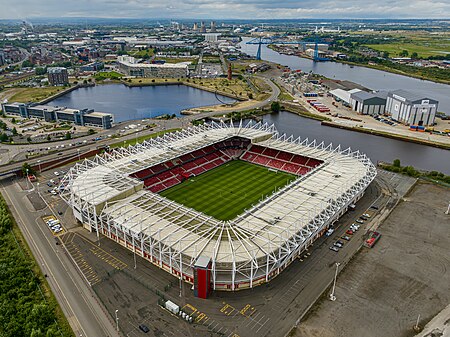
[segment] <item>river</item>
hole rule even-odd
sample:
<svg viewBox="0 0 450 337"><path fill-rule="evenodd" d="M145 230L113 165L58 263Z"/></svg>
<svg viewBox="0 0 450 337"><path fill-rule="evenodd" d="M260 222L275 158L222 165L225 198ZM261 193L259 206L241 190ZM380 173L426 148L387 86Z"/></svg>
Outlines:
<svg viewBox="0 0 450 337"><path fill-rule="evenodd" d="M354 150L359 150L367 155L375 164L379 161L391 162L395 159L400 159L402 166L410 165L423 170L434 170L450 174L450 152L446 150L418 144L362 133L332 127L324 126L318 121L302 117L289 112L283 111L277 114L270 114L263 117L263 122L273 123L279 132L291 135L299 136L303 139L307 138L311 140L316 139L320 144L323 140L327 146L330 142L335 146L341 145L342 149L350 147Z"/></svg>
<svg viewBox="0 0 450 337"><path fill-rule="evenodd" d="M122 84L108 84L106 85L99 85L92 87L79 88L49 102L48 105L62 106L79 109L84 108L93 108L95 111L113 113L115 122L119 122L146 118L150 118L165 114L175 114L179 117L182 110L197 107L221 104L221 102L229 103L235 100L221 95L216 95L213 93L184 85L171 85L132 87L128 87Z"/></svg>
<svg viewBox="0 0 450 337"><path fill-rule="evenodd" d="M266 45L262 45L261 52L262 59L287 66L294 70L299 69L306 72L312 71L314 73L322 75L332 79L347 80L360 84L372 90L390 90L403 89L423 94L439 101L439 106L438 110L450 115L450 85L442 84L418 79L373 69L364 67L355 66L352 68L346 64L335 62L313 62L312 60L291 55L287 55L281 54L270 49ZM245 36L241 44L241 51L250 55L256 55L258 45L248 45L244 43L251 39Z"/></svg>

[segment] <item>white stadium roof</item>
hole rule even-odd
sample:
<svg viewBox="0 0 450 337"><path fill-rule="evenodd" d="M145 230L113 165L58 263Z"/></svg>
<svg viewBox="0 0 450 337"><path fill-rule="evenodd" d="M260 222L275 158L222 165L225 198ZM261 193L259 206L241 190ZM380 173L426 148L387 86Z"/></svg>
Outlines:
<svg viewBox="0 0 450 337"><path fill-rule="evenodd" d="M252 281L263 278L267 281L276 269L288 264L288 260L304 246L313 241L320 231L338 218L348 205L361 195L376 175L376 169L367 157L359 152L309 140L279 135L273 125L259 123L235 126L214 123L166 135L137 145L119 149L74 166L64 178L63 183L67 187L61 196L80 213L79 219L84 222L94 213L98 220L94 220L96 226L109 232L126 233L131 239L152 242L154 249L158 248L160 261L184 273L191 274L194 261L202 255L212 259L214 286L219 282L233 284L239 281L246 281L252 286ZM230 221L221 221L144 189L142 182L128 176L135 172L234 136L246 138L259 145L322 160L322 164L289 184Z"/></svg>

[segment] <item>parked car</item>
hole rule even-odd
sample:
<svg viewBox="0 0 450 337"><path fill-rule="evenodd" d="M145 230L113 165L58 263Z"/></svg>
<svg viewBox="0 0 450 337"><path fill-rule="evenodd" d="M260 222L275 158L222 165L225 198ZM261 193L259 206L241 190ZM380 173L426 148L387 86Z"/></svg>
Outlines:
<svg viewBox="0 0 450 337"><path fill-rule="evenodd" d="M333 228L329 228L325 234L328 238L330 236L334 233L334 229Z"/></svg>
<svg viewBox="0 0 450 337"><path fill-rule="evenodd" d="M338 252L339 250L337 247L333 246L332 245L329 249L335 252Z"/></svg>
<svg viewBox="0 0 450 337"><path fill-rule="evenodd" d="M336 247L341 248L343 247L343 244L342 244L337 241L337 243L336 241L333 245Z"/></svg>
<svg viewBox="0 0 450 337"><path fill-rule="evenodd" d="M346 234L351 235L355 234L354 233L354 231L350 229L349 228L346 232Z"/></svg>
<svg viewBox="0 0 450 337"><path fill-rule="evenodd" d="M356 219L356 222L360 224L363 224L364 222L364 221L360 219Z"/></svg>
<svg viewBox="0 0 450 337"><path fill-rule="evenodd" d="M349 236L345 235L341 237L343 240L350 241L351 238Z"/></svg>
<svg viewBox="0 0 450 337"><path fill-rule="evenodd" d="M370 208L376 210L380 209L379 208L379 207L375 205L371 205Z"/></svg>
<svg viewBox="0 0 450 337"><path fill-rule="evenodd" d="M59 176L60 173L56 171L54 173L55 176Z"/></svg>
<svg viewBox="0 0 450 337"><path fill-rule="evenodd" d="M368 219L368 218L362 215L361 217L360 215L360 219L364 221L367 221Z"/></svg>
<svg viewBox="0 0 450 337"><path fill-rule="evenodd" d="M48 182L47 181L47 186L50 187L52 187L52 183Z"/></svg>
<svg viewBox="0 0 450 337"><path fill-rule="evenodd" d="M371 218L372 217L368 214L366 213L362 215L367 218Z"/></svg>
<svg viewBox="0 0 450 337"><path fill-rule="evenodd" d="M145 333L148 333L150 330L149 329L146 325L142 324L140 326L139 324L139 329Z"/></svg>
<svg viewBox="0 0 450 337"><path fill-rule="evenodd" d="M58 211L58 215L62 215L64 213L62 211Z"/></svg>

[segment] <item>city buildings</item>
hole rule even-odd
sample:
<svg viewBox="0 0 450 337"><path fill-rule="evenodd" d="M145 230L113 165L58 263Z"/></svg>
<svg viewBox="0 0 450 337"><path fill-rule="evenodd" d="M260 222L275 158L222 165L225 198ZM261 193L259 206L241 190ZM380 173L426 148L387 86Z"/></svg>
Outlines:
<svg viewBox="0 0 450 337"><path fill-rule="evenodd" d="M184 78L188 76L188 63L176 63L172 64L168 63L163 64L159 64L137 63L137 61L134 57L126 56L118 56L118 62L119 70L129 76L143 77L160 78Z"/></svg>
<svg viewBox="0 0 450 337"><path fill-rule="evenodd" d="M64 85L69 83L68 76L68 72L66 68L62 67L49 67L47 71L48 75L48 79L50 84L55 86L60 85Z"/></svg>

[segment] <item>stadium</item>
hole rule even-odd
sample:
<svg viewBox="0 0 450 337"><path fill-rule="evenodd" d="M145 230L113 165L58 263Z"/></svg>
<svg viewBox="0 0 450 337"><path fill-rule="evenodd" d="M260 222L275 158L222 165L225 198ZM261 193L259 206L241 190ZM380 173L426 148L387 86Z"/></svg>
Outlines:
<svg viewBox="0 0 450 337"><path fill-rule="evenodd" d="M359 152L309 140L279 134L273 125L265 123L229 124L213 122L172 133L124 148L119 148L76 164L63 178L61 196L70 206L76 219L87 229L104 235L178 278L194 285L195 294L204 298L211 289L232 291L249 288L268 282L282 272L296 257L319 237L361 197L376 175L376 169L367 157Z"/></svg>

